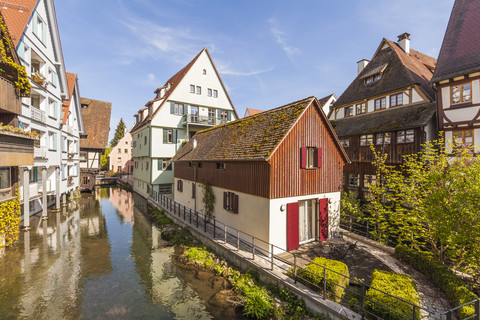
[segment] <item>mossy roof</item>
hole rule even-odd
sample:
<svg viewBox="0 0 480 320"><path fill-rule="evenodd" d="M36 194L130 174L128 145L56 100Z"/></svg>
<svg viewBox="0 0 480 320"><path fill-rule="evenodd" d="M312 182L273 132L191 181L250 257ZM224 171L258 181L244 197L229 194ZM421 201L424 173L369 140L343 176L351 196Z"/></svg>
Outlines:
<svg viewBox="0 0 480 320"><path fill-rule="evenodd" d="M267 160L292 127L303 112L316 98L314 97L309 97L304 99L251 116L198 132L186 145L179 150L172 160L177 161L224 160ZM197 147L193 149L194 140L196 141Z"/></svg>

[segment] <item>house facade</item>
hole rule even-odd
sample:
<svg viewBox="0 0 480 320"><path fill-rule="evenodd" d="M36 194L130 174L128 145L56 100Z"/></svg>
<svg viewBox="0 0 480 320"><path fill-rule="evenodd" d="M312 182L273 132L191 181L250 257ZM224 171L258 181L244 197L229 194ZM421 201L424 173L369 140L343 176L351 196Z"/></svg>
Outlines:
<svg viewBox="0 0 480 320"><path fill-rule="evenodd" d="M112 149L108 156L109 160L109 171L120 173L130 173L133 168L131 164L132 156L132 136L130 132L127 132L122 139L120 139L116 146L112 148Z"/></svg>
<svg viewBox="0 0 480 320"><path fill-rule="evenodd" d="M356 78L338 99L329 114L329 118L341 142L352 162L344 168L343 184L345 190L351 190L361 196L368 190L368 185L377 183L376 170L372 162L374 158L371 145L387 154L387 164L400 165L404 155L420 152L423 142L437 138L435 94L429 82L432 77L435 66L435 59L410 48L410 34L401 34L397 43L387 39L382 40L371 61L365 59L358 62L358 74Z"/></svg>
<svg viewBox="0 0 480 320"><path fill-rule="evenodd" d="M163 194L173 194L173 167L171 159L184 143L198 131L210 127L238 119L238 116L219 74L207 49L205 47L190 63L179 71L162 86L155 91L156 97L147 103L145 107L135 114L136 122L131 131L133 144L134 178L134 191L146 197L155 192Z"/></svg>
<svg viewBox="0 0 480 320"><path fill-rule="evenodd" d="M453 145L468 147L475 147L476 152L480 152L480 121L479 117L480 111L480 35L478 31L478 17L480 13L480 3L476 1L459 0L455 1L439 55L437 65L432 80L437 93L437 106L439 129L444 135L446 147L451 149Z"/></svg>
<svg viewBox="0 0 480 320"><path fill-rule="evenodd" d="M173 158L175 166L175 201L204 213L202 184L211 184L216 200L214 206L213 216L221 222L285 250L294 250L302 243L318 240L324 241L338 228L342 169L348 158L338 140L318 101L314 96L287 105L219 126L198 132Z"/></svg>
<svg viewBox="0 0 480 320"><path fill-rule="evenodd" d="M26 131L36 132L39 136L39 141L35 143L33 166L23 167L21 177L22 182L21 193L25 212L33 213L42 210L46 214L47 206L55 203L59 208L61 195L67 193L67 187L61 183L62 169L62 153L61 149L62 129L62 102L69 99L68 87L54 5L52 0L33 0L29 1L10 1L3 4L1 9L21 62L25 67L32 86L30 96L22 98L22 111L18 119L18 127Z"/></svg>

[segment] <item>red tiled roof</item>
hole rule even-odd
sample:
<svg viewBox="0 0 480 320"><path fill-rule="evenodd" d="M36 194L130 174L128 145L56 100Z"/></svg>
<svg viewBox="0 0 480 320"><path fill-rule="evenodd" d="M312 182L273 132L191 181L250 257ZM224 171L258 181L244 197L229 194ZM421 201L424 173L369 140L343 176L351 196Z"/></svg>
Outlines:
<svg viewBox="0 0 480 320"><path fill-rule="evenodd" d="M7 25L11 34L11 35L16 47L20 39L36 6L38 0L9 0L6 4L7 9L4 9L1 5L0 9L5 19ZM19 9L21 9L21 13Z"/></svg>
<svg viewBox="0 0 480 320"><path fill-rule="evenodd" d="M246 117L248 112L248 116L250 116L258 114L264 112L263 110L254 109L250 108L246 108L246 115L245 113Z"/></svg>
<svg viewBox="0 0 480 320"><path fill-rule="evenodd" d="M64 111L64 116L62 122L64 124L68 123L67 122L69 111L72 99L73 99L73 92L75 87L77 76L75 73L66 73L68 89L69 96L69 100L64 100L62 104L62 111Z"/></svg>
<svg viewBox="0 0 480 320"><path fill-rule="evenodd" d="M480 1L476 0L456 0L453 7L440 52L437 65L432 82L449 79L459 76L480 71Z"/></svg>
<svg viewBox="0 0 480 320"><path fill-rule="evenodd" d="M110 120L112 103L103 101L85 98L81 98L81 105L88 105L88 108L81 108L85 132L88 138L80 140L80 148L102 149L106 149L108 144L108 138L110 127Z"/></svg>

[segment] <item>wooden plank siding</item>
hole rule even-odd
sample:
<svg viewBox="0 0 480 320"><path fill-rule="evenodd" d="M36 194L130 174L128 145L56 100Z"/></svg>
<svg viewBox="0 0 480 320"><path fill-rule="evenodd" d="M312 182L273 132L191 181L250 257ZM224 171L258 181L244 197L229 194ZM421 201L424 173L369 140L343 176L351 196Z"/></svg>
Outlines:
<svg viewBox="0 0 480 320"><path fill-rule="evenodd" d="M174 166L174 174L175 178L194 181L194 166L197 166L197 182L208 183L214 186L267 198L269 197L269 177L270 173L269 169L270 165L265 161L220 161L225 163L225 169L217 169L217 162L213 161L205 161L201 162L202 167L198 169L198 162L193 162L191 168L188 161L177 161Z"/></svg>
<svg viewBox="0 0 480 320"><path fill-rule="evenodd" d="M17 96L15 88L13 83L1 77L0 78L0 112L6 112L10 113L21 114L21 99Z"/></svg>
<svg viewBox="0 0 480 320"><path fill-rule="evenodd" d="M335 138L328 129L326 121L322 116L317 106L313 102L307 109L284 139L269 161L271 165L270 184L270 198L279 198L331 192L341 191L342 169L344 164L344 160L335 142ZM323 162L321 168L307 169L301 169L300 156L300 151L301 147L316 147L322 149Z"/></svg>

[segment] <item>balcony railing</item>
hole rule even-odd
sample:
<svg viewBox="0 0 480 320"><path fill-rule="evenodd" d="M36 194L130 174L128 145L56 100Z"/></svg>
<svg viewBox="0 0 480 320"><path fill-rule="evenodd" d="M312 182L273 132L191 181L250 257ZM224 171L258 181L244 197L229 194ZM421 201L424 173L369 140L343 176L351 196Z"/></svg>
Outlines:
<svg viewBox="0 0 480 320"><path fill-rule="evenodd" d="M186 114L188 115L184 115L184 123L187 124L191 124L209 126L214 126L226 123L227 121L226 119L220 118L200 116L195 114Z"/></svg>
<svg viewBox="0 0 480 320"><path fill-rule="evenodd" d="M35 147L34 150L34 158L46 158L46 147L40 146L42 147Z"/></svg>
<svg viewBox="0 0 480 320"><path fill-rule="evenodd" d="M12 197L12 189L10 188L6 188L4 189L0 189L0 204L3 201L8 199Z"/></svg>
<svg viewBox="0 0 480 320"><path fill-rule="evenodd" d="M52 192L52 184L50 180L47 180L46 183L46 192L48 193ZM38 191L39 193L43 193L43 183L40 183L38 187Z"/></svg>
<svg viewBox="0 0 480 320"><path fill-rule="evenodd" d="M31 107L31 118L36 121L38 121L44 123L45 123L46 119L46 117L45 112L35 107Z"/></svg>

